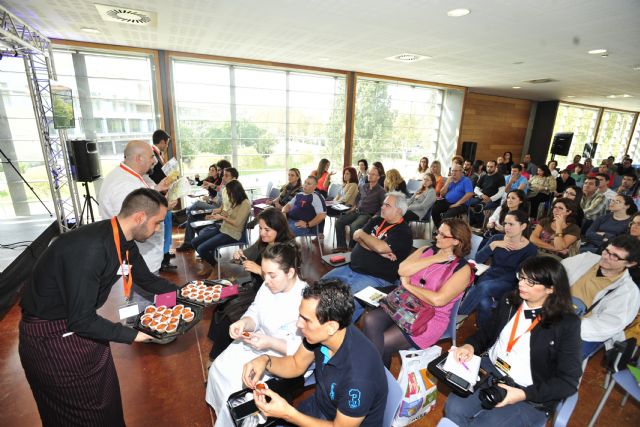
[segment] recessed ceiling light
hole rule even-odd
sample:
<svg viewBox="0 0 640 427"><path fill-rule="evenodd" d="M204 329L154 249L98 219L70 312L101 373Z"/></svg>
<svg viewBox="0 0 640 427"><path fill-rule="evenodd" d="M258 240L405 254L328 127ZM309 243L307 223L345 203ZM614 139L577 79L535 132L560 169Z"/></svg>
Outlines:
<svg viewBox="0 0 640 427"><path fill-rule="evenodd" d="M431 59L431 57L430 56L414 54L410 53L403 53L401 54L385 58L386 60L400 62L411 63L419 61L426 59Z"/></svg>
<svg viewBox="0 0 640 427"><path fill-rule="evenodd" d="M514 86L511 88L515 89L519 89L522 87L518 86Z"/></svg>
<svg viewBox="0 0 640 427"><path fill-rule="evenodd" d="M628 94L624 94L623 93L622 98L630 98L634 96Z"/></svg>
<svg viewBox="0 0 640 427"><path fill-rule="evenodd" d="M640 71L640 64L636 65L634 65L632 69L635 71Z"/></svg>
<svg viewBox="0 0 640 427"><path fill-rule="evenodd" d="M618 95L613 94L611 95L607 95L606 98L613 99L618 98Z"/></svg>
<svg viewBox="0 0 640 427"><path fill-rule="evenodd" d="M566 98L575 98L575 96L571 95L567 95Z"/></svg>
<svg viewBox="0 0 640 427"><path fill-rule="evenodd" d="M465 8L457 8L459 9L454 9L447 12L447 16L452 17L461 17L470 14L470 10Z"/></svg>
<svg viewBox="0 0 640 427"><path fill-rule="evenodd" d="M594 49L588 51L588 54L595 55L600 55L605 54L607 53L607 49Z"/></svg>
<svg viewBox="0 0 640 427"><path fill-rule="evenodd" d="M93 34L100 34L101 32L100 30L93 28L81 28L82 31Z"/></svg>

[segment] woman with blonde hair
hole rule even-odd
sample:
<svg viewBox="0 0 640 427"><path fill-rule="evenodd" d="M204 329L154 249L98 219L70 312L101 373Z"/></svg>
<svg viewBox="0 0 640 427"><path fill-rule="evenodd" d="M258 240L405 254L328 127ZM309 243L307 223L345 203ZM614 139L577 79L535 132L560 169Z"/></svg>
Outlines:
<svg viewBox="0 0 640 427"><path fill-rule="evenodd" d="M440 194L440 191L444 184L445 180L441 174L441 164L437 159L431 163L430 170L433 175L434 175L435 179L435 186L434 186L436 194L439 198Z"/></svg>
<svg viewBox="0 0 640 427"><path fill-rule="evenodd" d="M399 191L409 197L407 189L406 183L397 169L391 169L387 171L384 183L384 188L387 193L395 191Z"/></svg>

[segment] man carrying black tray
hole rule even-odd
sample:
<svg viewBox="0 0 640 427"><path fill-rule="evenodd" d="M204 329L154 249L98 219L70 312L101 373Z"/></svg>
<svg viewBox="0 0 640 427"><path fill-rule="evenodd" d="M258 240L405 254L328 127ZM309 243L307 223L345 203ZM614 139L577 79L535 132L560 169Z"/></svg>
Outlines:
<svg viewBox="0 0 640 427"><path fill-rule="evenodd" d="M19 355L44 425L84 426L101 425L113 427L125 425L119 386L109 342L131 343L151 340L150 336L99 316L96 312L106 301L113 285L123 283L125 297L130 295L132 280L146 290L156 293L176 291L176 285L149 272L134 240L143 242L159 230L167 211L167 200L157 191L140 187L125 198L118 216L88 225L60 236L42 255L37 261L21 302L23 314L19 327ZM130 303L119 309L120 319L137 313Z"/></svg>

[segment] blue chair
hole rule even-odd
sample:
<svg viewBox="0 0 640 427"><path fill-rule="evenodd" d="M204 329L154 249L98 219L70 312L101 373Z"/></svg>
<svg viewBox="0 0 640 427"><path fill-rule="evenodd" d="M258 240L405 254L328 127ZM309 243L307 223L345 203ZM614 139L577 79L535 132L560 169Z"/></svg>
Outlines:
<svg viewBox="0 0 640 427"><path fill-rule="evenodd" d="M413 195L416 191L420 189L422 185L422 180L410 179L407 183L407 192L411 195Z"/></svg>
<svg viewBox="0 0 640 427"><path fill-rule="evenodd" d="M447 339L451 339L453 347L456 345L456 338L457 324L456 320L458 315L458 311L462 301L462 297L455 302L455 303L452 309L450 317L449 323L445 331L438 341L441 341Z"/></svg>
<svg viewBox="0 0 640 427"><path fill-rule="evenodd" d="M388 369L385 368L388 388L387 402L386 403L383 422L383 427L391 427L399 406L401 404L404 393L400 385Z"/></svg>
<svg viewBox="0 0 640 427"><path fill-rule="evenodd" d="M220 250L224 248L237 246L241 249L245 248L245 247L249 246L249 236L247 228L247 224L250 218L248 218L243 227L241 239L237 242L222 245L216 248L214 255L217 265L218 279L221 279L221 270L220 266L221 254Z"/></svg>

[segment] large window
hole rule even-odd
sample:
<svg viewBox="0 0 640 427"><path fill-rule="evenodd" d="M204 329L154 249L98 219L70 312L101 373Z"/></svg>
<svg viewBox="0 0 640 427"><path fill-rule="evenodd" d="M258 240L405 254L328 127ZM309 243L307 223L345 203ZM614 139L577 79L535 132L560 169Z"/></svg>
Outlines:
<svg viewBox="0 0 640 427"><path fill-rule="evenodd" d="M621 161L622 157L625 153L629 139L631 135L634 113L623 112L608 110L604 110L600 124L597 139L598 146L596 154L597 163L594 160L594 164L599 164L603 160L610 156L615 156L616 162Z"/></svg>
<svg viewBox="0 0 640 427"><path fill-rule="evenodd" d="M634 165L640 164L640 116L636 121L635 129L634 130L629 147L628 154L632 157Z"/></svg>
<svg viewBox="0 0 640 427"><path fill-rule="evenodd" d="M209 165L225 157L242 172L240 179L246 187L264 187L270 181L277 185L285 182L287 168L298 167L304 176L315 168L320 158L327 157L336 165L342 165L345 113L345 80L343 76L327 75L174 59L172 68L177 138L183 172L187 176L206 173Z"/></svg>
<svg viewBox="0 0 640 427"><path fill-rule="evenodd" d="M560 103L557 114L553 134L560 133L573 132L573 138L569 154L565 156L556 155L555 158L558 162L561 168L571 163L575 155L582 155L586 144L594 142L599 109ZM599 146L595 155L605 152ZM551 144L550 143L548 156L550 157Z"/></svg>
<svg viewBox="0 0 640 427"><path fill-rule="evenodd" d="M441 123L444 94L443 90L429 87L359 78L357 81L354 132L353 157L354 163L360 158L366 158L370 164L374 161L381 161L386 169L397 168L404 175L404 171L414 171L421 157L426 156L431 160L435 160Z"/></svg>

